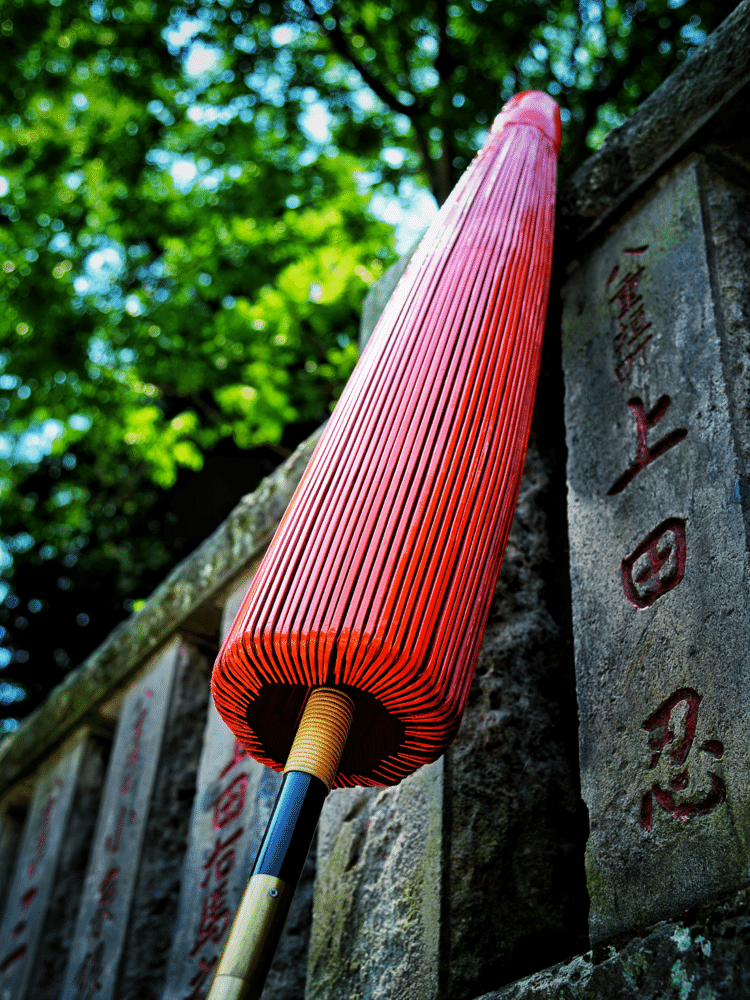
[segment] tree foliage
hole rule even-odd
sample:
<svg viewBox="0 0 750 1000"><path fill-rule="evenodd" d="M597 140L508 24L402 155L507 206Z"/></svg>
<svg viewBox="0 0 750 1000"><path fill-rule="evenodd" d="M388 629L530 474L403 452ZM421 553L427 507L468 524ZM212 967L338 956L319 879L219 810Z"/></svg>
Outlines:
<svg viewBox="0 0 750 1000"><path fill-rule="evenodd" d="M0 90L0 476L3 595L0 706L8 730L154 586L171 563L210 532L243 493L329 412L355 361L357 318L363 295L393 257L393 231L367 208L423 186L441 202L482 141L499 105L519 88L539 87L559 96L567 124L562 169L570 170L663 79L735 3L593 0L589 2L374 0L286 0L272 3L211 0L180 5L162 0L5 0L0 20L5 56ZM196 485L203 463L207 492Z"/></svg>

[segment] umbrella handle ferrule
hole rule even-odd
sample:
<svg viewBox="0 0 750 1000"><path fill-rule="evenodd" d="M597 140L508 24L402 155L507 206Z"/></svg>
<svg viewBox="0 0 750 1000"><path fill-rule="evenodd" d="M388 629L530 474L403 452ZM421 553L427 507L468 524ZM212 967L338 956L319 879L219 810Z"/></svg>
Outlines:
<svg viewBox="0 0 750 1000"><path fill-rule="evenodd" d="M252 875L242 899L206 1000L259 1000L317 824L324 801L336 776L353 714L354 702L346 692L329 688L317 688L309 695L284 773L284 778L256 859Z"/></svg>
<svg viewBox="0 0 750 1000"><path fill-rule="evenodd" d="M259 1000L295 890L281 879L261 874L253 874L243 896L209 993L209 1000Z"/></svg>

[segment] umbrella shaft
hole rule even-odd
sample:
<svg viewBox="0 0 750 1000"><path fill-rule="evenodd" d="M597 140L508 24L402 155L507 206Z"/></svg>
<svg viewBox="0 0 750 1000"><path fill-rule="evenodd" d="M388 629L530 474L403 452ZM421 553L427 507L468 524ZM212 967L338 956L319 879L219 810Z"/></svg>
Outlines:
<svg viewBox="0 0 750 1000"><path fill-rule="evenodd" d="M317 825L326 796L335 777L352 718L353 700L348 694L334 689L318 688L310 694L287 764L282 784L258 853L250 880L243 896L206 1000L259 1000Z"/></svg>
<svg viewBox="0 0 750 1000"><path fill-rule="evenodd" d="M285 776L258 853L251 877L234 921L207 1000L256 1000L260 997L312 840L328 789L319 778L300 772L288 772Z"/></svg>

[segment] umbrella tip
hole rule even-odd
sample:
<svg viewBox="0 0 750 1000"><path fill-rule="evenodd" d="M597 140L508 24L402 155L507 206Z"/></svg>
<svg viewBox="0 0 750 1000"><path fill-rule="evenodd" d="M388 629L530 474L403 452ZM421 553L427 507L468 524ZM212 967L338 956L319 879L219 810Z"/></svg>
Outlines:
<svg viewBox="0 0 750 1000"><path fill-rule="evenodd" d="M506 103L497 117L493 126L493 131L510 124L526 124L536 126L550 140L559 154L562 137L562 130L559 106L551 96L541 91L527 91L515 95Z"/></svg>

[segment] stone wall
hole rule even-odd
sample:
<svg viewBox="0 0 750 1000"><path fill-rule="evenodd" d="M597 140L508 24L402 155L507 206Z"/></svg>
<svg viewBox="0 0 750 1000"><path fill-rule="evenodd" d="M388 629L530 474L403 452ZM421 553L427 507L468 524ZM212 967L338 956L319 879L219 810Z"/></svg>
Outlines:
<svg viewBox="0 0 750 1000"><path fill-rule="evenodd" d="M539 391L519 501L462 729L444 757L393 788L339 790L330 795L264 995L275 999L544 1000L630 997L733 998L746 995L750 818L747 741L750 472L750 147L746 119L750 96L750 2L746 1L559 192L556 262ZM0 998L204 999L280 781L245 755L208 701L209 667L317 440L317 433L235 510L220 529L170 574L139 614L122 625L0 748ZM405 259L371 292L362 318L364 342L405 267Z"/></svg>

